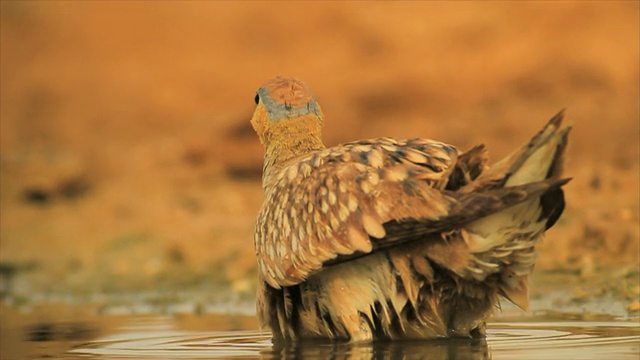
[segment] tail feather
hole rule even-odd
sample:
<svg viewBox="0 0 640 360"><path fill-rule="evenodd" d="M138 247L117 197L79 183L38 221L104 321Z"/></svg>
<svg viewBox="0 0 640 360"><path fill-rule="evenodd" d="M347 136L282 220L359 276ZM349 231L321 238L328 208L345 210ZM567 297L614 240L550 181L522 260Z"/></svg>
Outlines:
<svg viewBox="0 0 640 360"><path fill-rule="evenodd" d="M471 187L476 189L484 187L513 187L548 180L556 180L561 177L563 158L571 126L561 128L564 112L561 111L551 119L543 129L533 137L530 142L506 158L489 168L476 179L465 187ZM517 226L519 222L528 221L532 219L539 221L545 220L545 229L550 228L558 219L564 208L564 196L561 187L555 187L526 203L534 202L540 213L533 217L526 218L531 212L523 213L524 209L527 205L521 204L514 208L510 208L475 221L467 227L473 232L487 235L500 232L501 227ZM509 239L492 239L492 242L499 244ZM488 246L482 246L484 250Z"/></svg>
<svg viewBox="0 0 640 360"><path fill-rule="evenodd" d="M518 204L469 223L466 227L469 249L479 265L470 264L470 268L479 267L483 263L499 264L500 269L493 272L499 272L499 287L500 293L515 304L524 309L528 306L528 277L534 266L536 256L535 245L542 239L544 232L555 224L564 210L565 202L562 188L557 186ZM486 187L510 188L524 186L546 181L551 182L561 179L563 159L571 126L561 127L564 113L560 112L550 120L544 128L527 144L506 158L492 166L475 180L466 186L476 190ZM484 277L492 274L484 272ZM476 271L475 278L479 279Z"/></svg>
<svg viewBox="0 0 640 360"><path fill-rule="evenodd" d="M466 192L487 186L515 186L530 182L541 181L549 178L556 179L560 177L562 172L563 155L565 150L571 126L561 127L564 116L564 109L554 116L539 133L534 136L528 143L505 158L492 165L472 182L465 186L462 190Z"/></svg>
<svg viewBox="0 0 640 360"><path fill-rule="evenodd" d="M547 125L527 146L524 152L513 164L505 176L505 186L512 186L521 185L530 182L543 180L550 177L557 177L561 168L562 158L566 144L567 136L571 127L560 128L562 120L563 114L562 112L553 118Z"/></svg>
<svg viewBox="0 0 640 360"><path fill-rule="evenodd" d="M560 217L564 210L565 206L564 191L560 188L556 188L558 189L553 189L547 192L540 197L541 213L538 222L546 218L545 226L545 230L546 230L552 227Z"/></svg>

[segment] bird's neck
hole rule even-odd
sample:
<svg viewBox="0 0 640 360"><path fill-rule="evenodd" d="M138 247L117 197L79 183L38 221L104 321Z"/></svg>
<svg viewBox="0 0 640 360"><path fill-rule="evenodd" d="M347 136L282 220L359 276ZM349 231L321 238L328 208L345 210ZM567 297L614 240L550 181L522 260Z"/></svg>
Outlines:
<svg viewBox="0 0 640 360"><path fill-rule="evenodd" d="M322 135L321 128L321 124L316 117L309 116L305 116L295 119L286 119L270 125L262 140L265 149L265 153L263 175L263 184L265 188L273 177L293 160L310 153L321 150L326 148L321 139Z"/></svg>

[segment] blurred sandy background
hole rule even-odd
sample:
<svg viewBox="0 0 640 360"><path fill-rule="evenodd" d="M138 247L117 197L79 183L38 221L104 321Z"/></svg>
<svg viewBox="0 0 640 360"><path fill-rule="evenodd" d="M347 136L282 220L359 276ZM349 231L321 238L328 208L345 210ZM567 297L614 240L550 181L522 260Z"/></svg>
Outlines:
<svg viewBox="0 0 640 360"><path fill-rule="evenodd" d="M611 282L623 284L630 273L637 273L639 240L639 2L402 2L398 3L278 2L0 2L1 79L0 130L0 263L2 292L28 298L36 294L109 292L221 284L252 297L254 279L253 222L262 200L260 177L263 151L249 123L256 87L277 74L299 77L311 85L326 114L325 138L328 145L373 136L429 137L467 148L482 141L488 146L495 161L531 137L554 113L566 107L568 120L574 124L565 174L574 178L566 192L568 206L562 220L548 233L539 258L538 270L578 272L586 278L600 269L622 269Z"/></svg>

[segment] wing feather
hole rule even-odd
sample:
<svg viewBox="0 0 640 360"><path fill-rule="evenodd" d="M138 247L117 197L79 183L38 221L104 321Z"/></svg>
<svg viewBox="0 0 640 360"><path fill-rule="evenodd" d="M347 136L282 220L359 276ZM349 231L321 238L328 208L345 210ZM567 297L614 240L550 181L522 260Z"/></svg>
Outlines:
<svg viewBox="0 0 640 360"><path fill-rule="evenodd" d="M256 228L255 243L260 270L267 283L276 288L298 284L322 268L324 264L338 257L369 253L374 250L374 242L387 237L386 224L395 219L416 218L435 220L444 216L457 204L457 200L437 189L444 188L459 154L457 149L444 143L423 139L404 140L381 138L350 143L292 160L280 169L272 182L265 189L265 202L259 214Z"/></svg>

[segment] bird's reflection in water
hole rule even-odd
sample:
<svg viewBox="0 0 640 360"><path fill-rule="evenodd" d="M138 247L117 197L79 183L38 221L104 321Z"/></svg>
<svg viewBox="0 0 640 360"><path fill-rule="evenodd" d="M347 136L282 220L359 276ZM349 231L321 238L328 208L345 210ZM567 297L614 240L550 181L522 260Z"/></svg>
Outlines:
<svg viewBox="0 0 640 360"><path fill-rule="evenodd" d="M262 352L262 359L318 359L351 360L359 359L392 360L426 359L431 360L480 360L491 359L489 352L486 339L461 339L417 340L387 341L381 341L370 343L358 343L354 344L348 343L308 341L287 343L274 343L272 347Z"/></svg>

